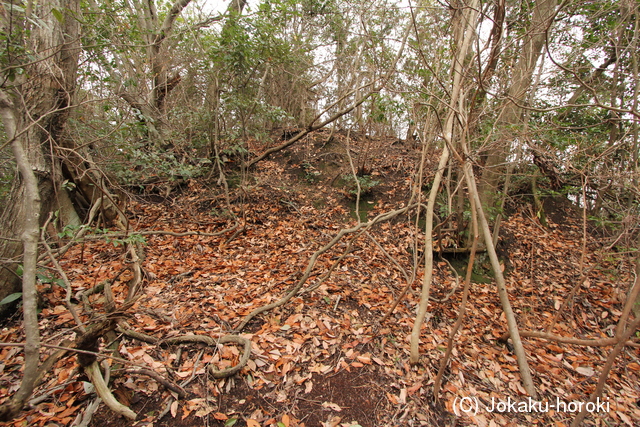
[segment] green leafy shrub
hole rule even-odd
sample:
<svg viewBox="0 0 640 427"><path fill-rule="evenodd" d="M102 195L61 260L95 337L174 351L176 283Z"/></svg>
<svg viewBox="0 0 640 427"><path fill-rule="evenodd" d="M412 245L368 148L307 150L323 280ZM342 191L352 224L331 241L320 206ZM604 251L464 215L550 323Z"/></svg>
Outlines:
<svg viewBox="0 0 640 427"><path fill-rule="evenodd" d="M344 174L343 178L346 185L347 192L351 195L356 196L358 193L358 183L360 188L360 195L366 195L371 193L374 187L381 183L380 181L374 180L370 175L366 175L355 177L351 174Z"/></svg>

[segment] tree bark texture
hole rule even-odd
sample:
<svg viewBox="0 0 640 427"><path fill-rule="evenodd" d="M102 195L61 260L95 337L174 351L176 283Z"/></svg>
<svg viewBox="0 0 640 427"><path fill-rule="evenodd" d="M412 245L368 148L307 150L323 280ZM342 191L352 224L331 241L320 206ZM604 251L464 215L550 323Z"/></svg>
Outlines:
<svg viewBox="0 0 640 427"><path fill-rule="evenodd" d="M487 156L479 188L480 197L484 211L490 213L495 206L499 193L499 182L504 173L504 165L506 164L512 142L517 136L517 126L522 124L522 118L527 95L531 87L532 77L546 40L546 33L552 22L556 12L557 0L537 0L533 5L533 14L530 27L524 37L521 53L514 68L503 109L496 122L494 127L500 134L497 142L488 148L486 154Z"/></svg>
<svg viewBox="0 0 640 427"><path fill-rule="evenodd" d="M25 229L24 219L36 210L41 221L56 204L57 194L64 190L58 186L62 180L60 165L51 158L57 144L63 137L64 127L69 115L75 90L77 65L79 50L78 40L79 28L78 16L80 12L78 0L52 0L35 5L29 19L22 13L12 10L2 18L2 30L9 34L14 31L15 40L22 44L24 50L34 52L30 62L22 66L27 60L16 56L11 66L22 68L26 71L12 81L4 76L0 90L2 97L2 118L6 129L13 126L14 134L6 133L11 141L19 144L37 181L37 187L41 201L39 207L24 205L23 201L27 195L24 172L20 170L16 177L6 205L0 217L0 258L8 260L0 270L0 299L20 289L20 279L15 272L23 252L21 239ZM62 12L62 19L54 15Z"/></svg>
<svg viewBox="0 0 640 427"><path fill-rule="evenodd" d="M417 364L419 360L419 344L422 326L427 314L430 295L430 290L433 274L433 231L434 209L445 169L448 162L454 137L454 128L458 111L458 106L463 104L464 96L463 92L465 69L468 65L465 59L469 51L470 46L477 36L476 32L478 3L476 0L472 0L466 9L457 16L453 17L457 49L452 72L452 86L447 119L443 131L443 137L445 144L440 159L437 171L433 180L426 210L425 233L425 266L421 294L410 338L410 364Z"/></svg>
<svg viewBox="0 0 640 427"><path fill-rule="evenodd" d="M21 410L27 400L31 395L38 377L39 355L40 344L37 311L37 300L36 281L39 233L40 227L40 207L41 201L38 180L35 172L32 168L24 146L21 140L15 138L15 117L13 113L11 101L2 92L0 101L2 114L8 137L12 139L12 148L18 168L24 193L19 204L23 206L23 215L14 224L21 224L21 240L23 251L22 263L23 265L22 284L23 318L25 334L24 361L24 374L20 387L10 400L0 407L0 421L7 421L15 417Z"/></svg>

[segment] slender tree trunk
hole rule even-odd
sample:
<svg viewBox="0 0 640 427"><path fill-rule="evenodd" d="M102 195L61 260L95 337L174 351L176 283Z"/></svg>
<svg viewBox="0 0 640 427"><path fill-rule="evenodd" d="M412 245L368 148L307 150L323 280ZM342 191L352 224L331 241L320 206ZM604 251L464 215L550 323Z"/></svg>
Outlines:
<svg viewBox="0 0 640 427"><path fill-rule="evenodd" d="M171 73L169 69L170 65L167 53L166 39L173 30L176 19L189 4L192 0L175 0L172 5L164 20L160 23L154 1L136 1L133 4L137 15L140 28L146 34L145 39L147 46L147 59L139 68L144 68L150 63L151 75L151 89L145 98L123 90L122 84L118 91L118 95L133 108L138 109L143 117L142 121L148 133L149 145L164 148L171 145L165 139L164 125L166 109L165 101L167 96L180 82L182 77L179 73ZM228 5L227 14L241 14L247 2L246 0L232 0Z"/></svg>
<svg viewBox="0 0 640 427"><path fill-rule="evenodd" d="M419 342L421 328L427 313L433 270L433 221L435 204L444 171L449 160L450 148L453 143L454 124L459 107L463 104L464 95L462 90L464 73L466 63L465 58L472 43L476 36L476 30L478 11L478 0L471 0L470 4L464 10L461 17L454 17L454 21L458 24L455 28L456 32L457 51L452 74L453 83L449 105L449 113L443 131L443 136L445 144L432 185L428 201L426 212L425 239L425 264L421 295L414 324L412 329L410 341L410 361L413 365L419 362Z"/></svg>
<svg viewBox="0 0 640 427"><path fill-rule="evenodd" d="M507 322L508 329L512 340L523 385L525 389L533 399L537 399L537 394L528 363L525 350L522 342L520 336L516 318L511 306L505 280L495 248L492 240L492 236L486 216L482 207L478 206L478 218L485 241L487 252L489 256L496 281L497 289L501 303ZM464 167L470 196L476 201L476 205L480 205L480 197L476 186L476 182L471 164L467 160Z"/></svg>
<svg viewBox="0 0 640 427"><path fill-rule="evenodd" d="M23 192L21 202L23 214L14 224L20 227L23 250L22 262L23 266L22 285L23 318L26 340L24 350L24 373L20 388L0 409L0 421L8 421L15 417L22 409L26 401L30 397L38 377L39 355L40 344L37 311L36 270L37 265L41 200L38 179L27 154L23 138L15 138L16 132L16 123L13 104L5 93L0 93L0 109L7 136L13 140L12 149L18 166L20 186Z"/></svg>
<svg viewBox="0 0 640 427"><path fill-rule="evenodd" d="M494 127L501 133L500 141L488 149L485 167L479 187L479 191L482 207L487 213L491 213L497 202L499 193L499 183L503 175L505 165L509 155L512 142L517 136L517 126L522 124L523 106L526 102L527 94L531 87L532 78L546 39L546 32L551 24L556 11L557 0L536 0L534 7L531 25L525 37L519 58L514 68L504 107Z"/></svg>

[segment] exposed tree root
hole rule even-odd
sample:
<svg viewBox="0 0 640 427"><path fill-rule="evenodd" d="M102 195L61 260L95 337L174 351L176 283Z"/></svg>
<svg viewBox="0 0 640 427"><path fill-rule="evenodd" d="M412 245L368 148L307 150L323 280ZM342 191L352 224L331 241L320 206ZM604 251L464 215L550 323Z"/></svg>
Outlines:
<svg viewBox="0 0 640 427"><path fill-rule="evenodd" d="M608 338L580 339L582 338L568 337L541 331L520 331L520 335L523 337L544 339L551 341L575 345L597 347L613 346L619 343L620 339L616 337ZM508 330L497 340L500 342L506 342L510 337ZM627 341L625 345L633 346L635 341Z"/></svg>
<svg viewBox="0 0 640 427"><path fill-rule="evenodd" d="M235 366L220 370L216 370L213 365L209 365L209 373L215 378L219 379L228 377L238 372L248 363L251 353L251 340L237 335L225 335L218 339L213 338L205 335L192 335L190 334L173 337L163 340L157 338L149 335L119 327L118 331L132 338L142 341L154 344L161 344L172 345L186 343L201 343L214 348L217 344L233 343L238 344L243 346L243 352L239 362Z"/></svg>
<svg viewBox="0 0 640 427"><path fill-rule="evenodd" d="M133 420L136 419L136 413L126 406L117 401L109 389L102 375L97 361L95 361L89 365L84 367L85 372L94 386L98 395L110 409L119 414Z"/></svg>

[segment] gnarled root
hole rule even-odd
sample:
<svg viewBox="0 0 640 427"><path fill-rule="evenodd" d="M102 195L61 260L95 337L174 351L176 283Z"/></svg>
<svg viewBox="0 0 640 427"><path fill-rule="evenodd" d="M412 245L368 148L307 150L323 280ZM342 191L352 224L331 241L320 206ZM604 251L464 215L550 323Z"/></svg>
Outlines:
<svg viewBox="0 0 640 427"><path fill-rule="evenodd" d="M196 335L188 334L169 338L165 340L161 340L152 336L118 327L118 331L132 338L146 342L156 344L163 344L172 345L186 343L202 343L208 346L212 347L218 344L233 343L244 346L240 360L237 365L218 371L211 364L208 371L213 377L219 379L228 377L238 372L248 363L251 353L251 340L237 335L226 335L218 339L205 335Z"/></svg>
<svg viewBox="0 0 640 427"><path fill-rule="evenodd" d="M117 401L109 389L104 380L97 361L95 361L89 365L84 367L85 372L94 386L98 395L111 410L132 420L136 419L136 413L126 406Z"/></svg>

